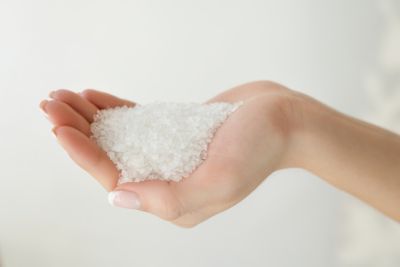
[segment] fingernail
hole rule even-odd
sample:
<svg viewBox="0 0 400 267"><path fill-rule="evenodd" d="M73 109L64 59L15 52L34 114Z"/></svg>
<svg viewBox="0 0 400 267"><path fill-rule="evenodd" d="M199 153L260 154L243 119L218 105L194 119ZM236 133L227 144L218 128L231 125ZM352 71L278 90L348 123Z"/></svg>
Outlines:
<svg viewBox="0 0 400 267"><path fill-rule="evenodd" d="M42 100L44 101L41 101L40 105L39 105L42 111L45 112L46 116L47 115L47 111L46 108L48 101L46 100Z"/></svg>
<svg viewBox="0 0 400 267"><path fill-rule="evenodd" d="M52 131L52 133L55 134L53 135L57 137L57 132L58 126L57 126L53 128Z"/></svg>
<svg viewBox="0 0 400 267"><path fill-rule="evenodd" d="M43 114L48 121L50 121L50 120L48 116L46 107L48 103L48 101L47 100L43 100L40 104L40 106L39 104L41 110L43 113Z"/></svg>
<svg viewBox="0 0 400 267"><path fill-rule="evenodd" d="M54 98L55 92L57 91L52 91L49 93L49 97Z"/></svg>
<svg viewBox="0 0 400 267"><path fill-rule="evenodd" d="M139 198L137 194L133 192L123 191L113 191L109 193L108 198L109 202L112 206L129 209L139 209L140 205L140 203Z"/></svg>

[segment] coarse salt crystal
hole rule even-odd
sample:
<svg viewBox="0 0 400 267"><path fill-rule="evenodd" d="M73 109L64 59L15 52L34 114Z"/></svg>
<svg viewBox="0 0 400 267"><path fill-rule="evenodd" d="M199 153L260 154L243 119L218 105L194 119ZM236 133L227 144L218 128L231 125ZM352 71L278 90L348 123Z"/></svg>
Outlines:
<svg viewBox="0 0 400 267"><path fill-rule="evenodd" d="M144 105L137 105L133 107L119 107L100 110L95 116L94 121L91 125L92 137L99 146L104 150L120 172L120 183L133 181L137 182L154 179L177 181L189 176L206 158L208 146L217 130L229 116L233 112L242 105L242 102L232 103L222 103L224 102L206 104L192 103L158 102Z"/></svg>

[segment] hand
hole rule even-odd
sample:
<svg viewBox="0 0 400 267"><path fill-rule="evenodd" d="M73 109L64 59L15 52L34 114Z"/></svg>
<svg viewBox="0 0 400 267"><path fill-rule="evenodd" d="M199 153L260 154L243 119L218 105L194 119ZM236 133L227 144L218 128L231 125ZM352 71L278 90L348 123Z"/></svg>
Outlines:
<svg viewBox="0 0 400 267"><path fill-rule="evenodd" d="M94 177L109 193L115 206L134 208L151 213L181 226L190 227L234 205L248 195L270 174L276 170L288 167L296 167L305 169L319 176L331 184L363 200L396 220L400 222L400 181L398 173L400 172L400 136L396 134L338 112L311 98L271 82L262 81L245 84L227 91L211 99L206 103L244 101L244 105L232 114L218 130L209 146L207 159L188 177L179 182L169 182L156 180L117 185L119 175L118 171L106 154L90 138L90 125L96 112L100 109L125 105L132 106L136 103L94 90L85 90L80 95L64 89L51 93L51 101L43 100L41 106L55 126L53 130L61 144L75 162Z"/></svg>
<svg viewBox="0 0 400 267"><path fill-rule="evenodd" d="M190 227L236 204L249 194L269 175L276 170L285 166L286 153L291 131L291 106L294 92L280 85L271 82L261 81L242 85L227 91L211 99L206 103L244 101L243 105L229 117L218 130L209 146L207 158L190 176L178 182L170 182L155 180L117 185L119 175L118 171L106 154L90 138L90 125L96 112L101 109L125 105L134 106L134 102L118 98L103 92L92 90L86 90L79 94L66 90L58 90L50 93L51 101L44 100L40 105L54 125L53 131L59 142L73 160L96 179L108 191L113 190L112 196L116 205L142 210L184 227Z"/></svg>

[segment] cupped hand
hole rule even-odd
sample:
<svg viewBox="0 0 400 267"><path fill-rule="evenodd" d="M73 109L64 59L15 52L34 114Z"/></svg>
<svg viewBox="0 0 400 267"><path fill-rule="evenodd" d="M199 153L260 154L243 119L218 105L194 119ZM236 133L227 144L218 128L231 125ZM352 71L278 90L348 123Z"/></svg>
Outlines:
<svg viewBox="0 0 400 267"><path fill-rule="evenodd" d="M231 115L217 131L208 149L206 160L188 177L178 182L171 182L156 180L118 184L119 172L103 150L101 150L91 138L90 124L97 110L125 105L134 107L135 103L106 93L90 89L77 93L63 89L51 92L49 100L42 101L40 105L54 125L53 131L62 147L77 164L91 175L108 191L112 191L111 195L115 205L142 210L184 227L191 227L239 202L251 192L272 172L285 166L291 124L290 119L292 91L278 84L265 81L260 81L242 85L221 93L205 103L245 101L243 105Z"/></svg>

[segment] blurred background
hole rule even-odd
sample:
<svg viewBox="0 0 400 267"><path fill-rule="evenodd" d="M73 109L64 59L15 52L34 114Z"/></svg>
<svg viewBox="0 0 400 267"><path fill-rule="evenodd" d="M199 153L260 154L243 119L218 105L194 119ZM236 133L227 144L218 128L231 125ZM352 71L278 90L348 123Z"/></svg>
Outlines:
<svg viewBox="0 0 400 267"><path fill-rule="evenodd" d="M64 0L0 0L0 168L0 267L104 266L308 266L400 266L400 226L352 197L329 186L318 178L301 170L286 170L274 174L240 204L192 229L182 229L144 213L112 208L108 203L106 192L90 177L71 162L50 133L51 126L37 107L51 90L63 88L79 91L88 88L96 88L142 103L159 100L202 102L224 90L245 82L262 79L271 79L308 94L348 114L400 132L400 2L396 0L335 0L282 0L278 1L256 0L185 1L137 0Z"/></svg>

